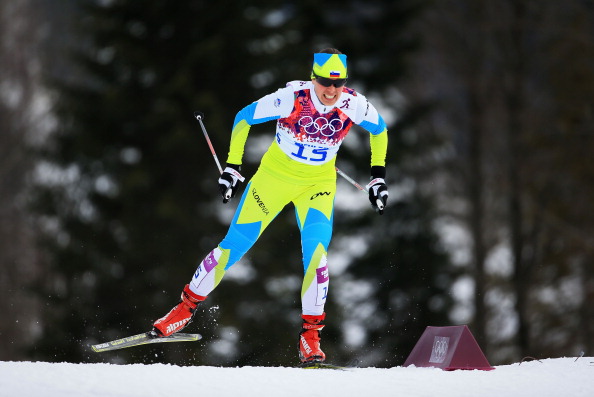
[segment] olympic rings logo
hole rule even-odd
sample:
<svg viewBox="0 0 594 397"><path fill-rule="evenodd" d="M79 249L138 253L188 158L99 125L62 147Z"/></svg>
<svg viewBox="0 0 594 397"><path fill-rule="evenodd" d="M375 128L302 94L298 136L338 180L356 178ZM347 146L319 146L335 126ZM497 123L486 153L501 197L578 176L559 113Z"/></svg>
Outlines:
<svg viewBox="0 0 594 397"><path fill-rule="evenodd" d="M311 116L302 116L298 123L304 129L307 134L312 135L317 133L321 133L324 136L328 137L332 136L335 132L342 130L344 126L343 120L336 118L329 120L323 117L319 117L314 120Z"/></svg>
<svg viewBox="0 0 594 397"><path fill-rule="evenodd" d="M448 351L449 343L449 338L447 337L436 336L434 340L431 356L429 362L437 363L441 363L444 361Z"/></svg>

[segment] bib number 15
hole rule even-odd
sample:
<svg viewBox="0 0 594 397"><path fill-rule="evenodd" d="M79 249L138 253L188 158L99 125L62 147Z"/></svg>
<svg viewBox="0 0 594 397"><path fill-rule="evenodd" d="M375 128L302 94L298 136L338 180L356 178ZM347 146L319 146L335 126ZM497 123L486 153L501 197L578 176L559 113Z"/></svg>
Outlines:
<svg viewBox="0 0 594 397"><path fill-rule="evenodd" d="M296 149L290 154L297 158L308 161L315 162L321 162L325 161L328 152L328 148L312 147L298 142L294 142Z"/></svg>

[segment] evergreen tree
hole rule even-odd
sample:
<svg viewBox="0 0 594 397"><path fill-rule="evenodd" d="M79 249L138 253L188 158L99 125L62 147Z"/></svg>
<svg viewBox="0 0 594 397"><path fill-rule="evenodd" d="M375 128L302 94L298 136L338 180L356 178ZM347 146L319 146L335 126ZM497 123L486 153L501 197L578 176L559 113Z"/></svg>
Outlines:
<svg viewBox="0 0 594 397"><path fill-rule="evenodd" d="M217 170L193 114L196 109L202 110L214 144L223 159L234 114L246 101L251 88L249 76L258 68L259 57L250 54L245 43L237 38L239 26L246 36L256 38L267 30L255 21L245 21L245 4L230 3L228 7L203 1L181 2L117 1L86 4L79 14L82 38L90 42L74 54L83 78L73 81L66 76L59 76L56 87L60 95L57 107L60 125L48 155L48 169L58 175L59 185L48 185L39 194L39 203L48 223L57 225L48 242L53 250L52 267L41 294L48 306L46 333L36 347L36 356L59 360L99 360L103 358L86 355L86 344L145 330L178 300L181 289L194 270L196 262L223 237L224 227L218 200ZM121 357L130 357L134 352L123 352Z"/></svg>

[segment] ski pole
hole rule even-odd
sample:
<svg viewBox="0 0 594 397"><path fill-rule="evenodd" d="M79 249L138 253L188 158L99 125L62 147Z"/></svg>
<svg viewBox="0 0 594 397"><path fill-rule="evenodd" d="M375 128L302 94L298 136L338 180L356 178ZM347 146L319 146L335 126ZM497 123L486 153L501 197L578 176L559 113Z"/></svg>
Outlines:
<svg viewBox="0 0 594 397"><path fill-rule="evenodd" d="M205 138L215 161L221 175L223 171L213 146L203 123L202 120L204 118L204 114L198 111L194 111L194 116L198 121L200 125L203 132Z"/></svg>
<svg viewBox="0 0 594 397"><path fill-rule="evenodd" d="M204 125L202 121L204 117L203 113L198 111L194 111L194 116L198 121L200 125L203 132L205 138L212 154L218 168L220 174L223 174L223 170L217 157L216 152L212 144ZM225 193L225 197L228 201L231 197L232 193L232 188L230 187Z"/></svg>
<svg viewBox="0 0 594 397"><path fill-rule="evenodd" d="M335 167L337 173L353 185L359 190L364 193L368 193L368 190L359 184L345 173L342 171L337 167ZM382 200L378 198L376 201L377 206L380 211L384 209L384 205Z"/></svg>

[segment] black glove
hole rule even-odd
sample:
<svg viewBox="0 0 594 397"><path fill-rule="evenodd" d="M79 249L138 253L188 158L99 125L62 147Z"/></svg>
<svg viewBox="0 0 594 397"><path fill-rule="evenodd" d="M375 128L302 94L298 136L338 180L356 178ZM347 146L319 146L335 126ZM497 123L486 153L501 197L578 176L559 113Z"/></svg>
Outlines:
<svg viewBox="0 0 594 397"><path fill-rule="evenodd" d="M223 198L223 203L227 203L232 197L234 197L240 184L245 179L240 173L241 166L227 163L226 167L218 180L219 188L221 194Z"/></svg>
<svg viewBox="0 0 594 397"><path fill-rule="evenodd" d="M371 169L371 177L372 179L366 187L368 191L370 201L373 208L381 215L382 215L389 195L388 191L387 186L384 179L385 177L385 167L381 166L373 166Z"/></svg>

